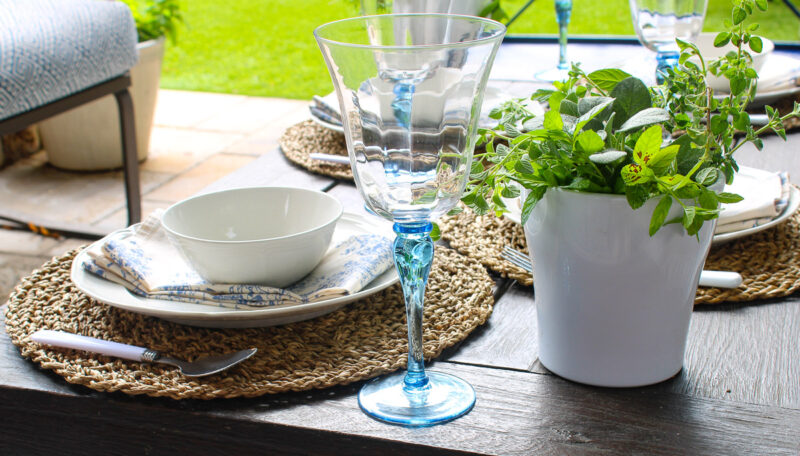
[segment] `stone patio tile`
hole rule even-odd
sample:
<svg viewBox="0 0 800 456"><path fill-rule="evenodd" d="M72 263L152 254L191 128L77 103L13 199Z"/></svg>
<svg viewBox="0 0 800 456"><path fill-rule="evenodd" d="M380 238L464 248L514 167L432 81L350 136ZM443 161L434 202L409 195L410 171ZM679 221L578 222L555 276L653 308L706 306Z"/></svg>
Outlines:
<svg viewBox="0 0 800 456"><path fill-rule="evenodd" d="M92 223L123 206L125 202L122 171L98 172L71 172L58 170L47 164L45 153L39 153L33 156L15 163L11 166L2 170L0 181L0 207L8 210L69 223ZM172 177L168 174L147 171L141 171L140 182L143 194Z"/></svg>
<svg viewBox="0 0 800 456"><path fill-rule="evenodd" d="M155 127L152 133L150 151L147 160L142 163L141 169L151 171L168 173L173 175L183 172L212 155L221 152L231 145L241 140L243 135L236 134L163 127Z"/></svg>
<svg viewBox="0 0 800 456"><path fill-rule="evenodd" d="M193 127L201 122L213 117L219 113L245 101L247 97L240 95L233 95L199 92L195 92L161 89L159 91L154 121L157 126L179 127L188 128Z"/></svg>
<svg viewBox="0 0 800 456"><path fill-rule="evenodd" d="M146 195L147 200L166 202L175 202L191 196L211 183L255 160L255 157L225 153L215 155L188 171L168 182Z"/></svg>
<svg viewBox="0 0 800 456"><path fill-rule="evenodd" d="M215 116L197 124L195 128L203 130L245 133L250 133L269 125L280 121L288 114L302 109L308 112L308 101L258 97L248 97L244 102L232 105L218 112Z"/></svg>
<svg viewBox="0 0 800 456"><path fill-rule="evenodd" d="M50 250L61 242L54 238L42 236L31 232L14 230L0 229L0 254L13 254L31 256L47 256Z"/></svg>
<svg viewBox="0 0 800 456"><path fill-rule="evenodd" d="M280 138L286 129L297 123L309 119L309 114L306 101L302 105L296 106L292 109L285 112L281 117L274 119L249 135L226 148L226 152L253 155L259 155L273 150L278 147Z"/></svg>

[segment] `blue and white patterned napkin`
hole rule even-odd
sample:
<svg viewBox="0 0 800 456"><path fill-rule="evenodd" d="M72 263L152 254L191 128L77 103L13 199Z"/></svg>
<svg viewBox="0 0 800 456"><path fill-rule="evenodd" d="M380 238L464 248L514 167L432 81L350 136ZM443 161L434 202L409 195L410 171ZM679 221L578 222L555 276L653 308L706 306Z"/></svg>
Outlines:
<svg viewBox="0 0 800 456"><path fill-rule="evenodd" d="M171 243L161 225L159 211L138 224L110 235L86 249L89 259L81 265L89 272L121 285L137 295L155 299L203 304L238 309L254 309L279 306L300 305L344 296L358 292L374 279L393 266L392 241L386 237L372 234L354 235L344 240L329 250L315 269L297 283L285 289L256 285L232 284L212 284L202 278Z"/></svg>
<svg viewBox="0 0 800 456"><path fill-rule="evenodd" d="M753 228L770 222L781 215L788 205L791 185L787 172L771 172L759 169L741 166L734 179L733 184L725 186L725 191L741 195L744 199L738 203L728 204L723 203L714 234L723 234Z"/></svg>

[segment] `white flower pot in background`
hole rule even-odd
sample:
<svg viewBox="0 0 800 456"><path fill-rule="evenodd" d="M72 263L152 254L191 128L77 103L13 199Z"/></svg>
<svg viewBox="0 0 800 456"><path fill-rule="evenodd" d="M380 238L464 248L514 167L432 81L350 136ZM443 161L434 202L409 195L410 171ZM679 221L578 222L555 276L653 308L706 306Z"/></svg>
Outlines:
<svg viewBox="0 0 800 456"><path fill-rule="evenodd" d="M714 223L707 222L697 238L686 234L679 224L666 225L652 238L648 235L649 220L659 199L653 199L638 210L630 209L625 196L584 193L550 189L534 209L525 226L525 232L534 267L534 287L538 318L539 358L543 365L556 374L573 381L599 386L628 387L652 384L671 378L681 369L698 279L710 247ZM669 219L677 215L677 203L673 203Z"/></svg>
<svg viewBox="0 0 800 456"><path fill-rule="evenodd" d="M87 171L120 168L122 164L122 150L118 108L114 95L109 95L93 102L76 108L47 120L39 124L42 143L52 165L62 169ZM137 148L139 162L147 158L151 130L154 116L164 50L164 39L145 41L138 44L139 60L131 70L132 85L130 89L134 107Z"/></svg>

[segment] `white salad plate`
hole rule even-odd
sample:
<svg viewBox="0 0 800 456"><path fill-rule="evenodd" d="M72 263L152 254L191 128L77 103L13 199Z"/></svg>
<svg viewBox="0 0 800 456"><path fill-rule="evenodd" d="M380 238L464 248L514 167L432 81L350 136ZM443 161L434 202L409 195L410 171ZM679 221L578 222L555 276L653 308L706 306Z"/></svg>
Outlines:
<svg viewBox="0 0 800 456"><path fill-rule="evenodd" d="M758 226L733 232L715 235L712 239L712 245L717 245L754 234L777 225L785 221L793 215L800 207L800 190L793 186L790 186L790 192L788 205L780 215L771 221ZM504 213L504 217L518 224L521 222L521 215L520 198L515 199L504 199L509 212Z"/></svg>
<svg viewBox="0 0 800 456"><path fill-rule="evenodd" d="M147 298L135 295L121 285L108 281L86 271L82 266L89 258L85 250L76 256L71 269L71 278L74 284L87 295L96 300L118 308L186 325L219 328L239 328L275 326L315 318L332 312L352 302L377 293L398 282L398 276L395 269L391 268L376 278L362 290L351 295L301 305L248 310L236 310L227 308ZM395 237L389 225L381 220L344 212L337 224L331 245L335 245L350 236L361 234L383 234L390 238Z"/></svg>

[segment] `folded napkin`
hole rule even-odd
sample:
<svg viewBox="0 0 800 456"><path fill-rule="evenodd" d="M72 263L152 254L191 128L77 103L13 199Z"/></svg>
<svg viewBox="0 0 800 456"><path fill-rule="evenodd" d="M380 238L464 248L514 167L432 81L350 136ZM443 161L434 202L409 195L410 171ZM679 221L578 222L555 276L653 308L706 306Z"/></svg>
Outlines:
<svg viewBox="0 0 800 456"><path fill-rule="evenodd" d="M722 205L718 222L714 234L723 234L756 227L772 221L783 213L787 206L790 193L790 185L787 173L775 173L742 166L736 175L733 184L726 186L725 191L741 195L744 199L738 203Z"/></svg>
<svg viewBox="0 0 800 456"><path fill-rule="evenodd" d="M82 265L87 271L123 286L136 295L163 300L205 304L237 309L254 309L279 306L300 305L344 296L358 292L375 278L393 266L392 241L384 236L370 234L354 235L342 241L327 252L318 266L307 276L286 289L244 284L213 284L203 279L171 243L160 221L161 212L157 212L138 224L110 235L86 249L89 259Z"/></svg>

